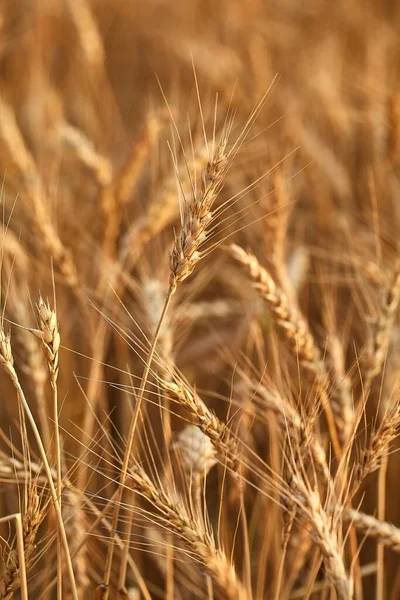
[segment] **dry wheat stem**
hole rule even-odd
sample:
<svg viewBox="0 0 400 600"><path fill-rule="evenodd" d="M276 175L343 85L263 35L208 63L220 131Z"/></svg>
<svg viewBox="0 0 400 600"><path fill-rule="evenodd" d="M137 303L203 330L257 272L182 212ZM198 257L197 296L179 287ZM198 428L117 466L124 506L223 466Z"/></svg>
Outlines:
<svg viewBox="0 0 400 600"><path fill-rule="evenodd" d="M148 314L148 318L152 332L157 329L159 318L163 311L164 303L164 291L160 281L153 278L144 280L142 286L142 290L145 300L145 309ZM158 339L158 347L163 359L158 368L167 378L169 366L173 361L173 331L168 319L167 315L165 315ZM133 511L130 511L128 517L128 523L126 524L127 542L123 551L120 564L118 588L123 590L125 583L129 550L129 541L133 525ZM172 433L171 429L169 405L169 399L166 400L162 416L163 430L166 446L169 446ZM167 596L173 596L173 548L171 543L168 553L169 568L168 571L169 576L167 580ZM167 460L166 473L167 477L169 473L169 461Z"/></svg>
<svg viewBox="0 0 400 600"><path fill-rule="evenodd" d="M21 600L28 600L27 577L26 571L24 538L21 513L17 513L6 517L0 518L0 523L14 521L16 529L17 549L15 557L12 550L10 553L4 574L0 583L0 597L4 600L11 600L14 590L20 587L21 591Z"/></svg>
<svg viewBox="0 0 400 600"><path fill-rule="evenodd" d="M13 360L10 340L10 336L5 334L2 328L0 330L0 365L9 377L17 392L18 397L31 426L39 451L46 475L56 514L61 537L61 541L64 552L64 557L67 563L68 574L70 579L72 596L73 600L78 600L72 563L69 550L68 541L66 535L58 499L58 495L53 481L51 469L41 437L34 418L21 386L16 372L13 365Z"/></svg>

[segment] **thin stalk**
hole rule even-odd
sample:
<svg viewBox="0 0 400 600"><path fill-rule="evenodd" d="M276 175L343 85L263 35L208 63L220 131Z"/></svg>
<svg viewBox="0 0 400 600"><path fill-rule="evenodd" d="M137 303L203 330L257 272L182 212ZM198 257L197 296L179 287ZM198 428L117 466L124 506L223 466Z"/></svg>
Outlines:
<svg viewBox="0 0 400 600"><path fill-rule="evenodd" d="M62 491L62 467L61 450L59 430L58 391L57 383L52 381L53 397L53 408L55 445L56 467L57 478L56 481L56 490L58 501L58 506L61 513L62 513L62 503L61 499ZM58 525L57 532L57 596L58 600L62 600L62 544L60 528Z"/></svg>
<svg viewBox="0 0 400 600"><path fill-rule="evenodd" d="M161 328L173 295L177 287L170 284L167 294L164 305L147 359L140 385L137 401L137 406L131 420L125 452L119 479L111 525L112 534L107 554L103 583L105 587L103 594L103 600L108 600L110 580L115 541L114 538L117 528L123 491L126 481L129 464L138 417L140 413L145 390Z"/></svg>
<svg viewBox="0 0 400 600"><path fill-rule="evenodd" d="M62 515L59 504L57 492L52 477L51 470L43 443L36 423L14 369L11 365L12 370L8 370L12 382L17 392L18 397L22 405L32 429L39 451L47 479L56 514L58 527L60 532L61 541L64 552L64 557L67 564L67 568L71 586L71 592L73 600L78 600L74 573L68 543L65 531Z"/></svg>
<svg viewBox="0 0 400 600"><path fill-rule="evenodd" d="M21 596L21 600L28 600L27 576L26 569L24 549L23 528L22 522L22 518L20 513L16 513L5 517L0 518L0 523L4 523L13 520L15 521L16 533L17 548L18 556L18 566L20 585Z"/></svg>
<svg viewBox="0 0 400 600"><path fill-rule="evenodd" d="M386 479L388 464L388 456L386 455L383 459L381 467L379 471L378 484L378 520L385 521L386 503ZM384 600L385 596L384 594L385 590L384 554L385 550L384 544L381 542L377 542L377 577L376 600Z"/></svg>

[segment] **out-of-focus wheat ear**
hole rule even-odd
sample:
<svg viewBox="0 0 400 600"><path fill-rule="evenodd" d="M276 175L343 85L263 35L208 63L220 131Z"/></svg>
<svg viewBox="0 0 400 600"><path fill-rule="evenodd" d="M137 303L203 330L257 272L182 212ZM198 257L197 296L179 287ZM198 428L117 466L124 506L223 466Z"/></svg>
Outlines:
<svg viewBox="0 0 400 600"><path fill-rule="evenodd" d="M217 464L216 450L209 437L204 434L198 426L192 425L187 425L178 435L172 447L172 450L177 459L178 465L191 483L192 481L194 498L196 502L196 506L199 510L199 517L201 517L201 497L203 481L207 476L212 467Z"/></svg>
<svg viewBox="0 0 400 600"><path fill-rule="evenodd" d="M40 234L41 239L58 267L66 283L82 301L77 269L72 256L62 242L52 222L45 200L43 185L33 157L27 148L17 122L14 112L9 104L0 96L0 136L5 146L10 159L19 172L24 183L24 192L29 200L34 220Z"/></svg>
<svg viewBox="0 0 400 600"><path fill-rule="evenodd" d="M86 136L84 132L77 128L66 122L62 122L59 126L59 133L62 141L74 149L77 157L86 168L93 173L96 181L101 188L103 188L110 184L112 177L112 166L106 157L97 152L92 141Z"/></svg>
<svg viewBox="0 0 400 600"><path fill-rule="evenodd" d="M334 332L330 332L328 339L328 347L330 362L332 366L332 382L329 394L339 437L341 443L343 448L347 446L351 439L355 428L356 418L353 401L351 380L345 369L344 351L343 346L338 337Z"/></svg>
<svg viewBox="0 0 400 600"><path fill-rule="evenodd" d="M62 507L66 533L68 539L74 567L77 588L79 597L84 597L85 590L89 589L90 580L88 574L88 568L89 555L86 543L87 539L86 532L87 534L88 525L81 498L75 493L71 486L66 486L64 493L64 499ZM66 580L64 592L68 598L70 592L68 582ZM80 548L79 552L75 553L77 548Z"/></svg>
<svg viewBox="0 0 400 600"><path fill-rule="evenodd" d="M391 165L395 165L398 161L400 149L400 92L395 92L389 97L387 105L388 134L387 151L387 158Z"/></svg>
<svg viewBox="0 0 400 600"><path fill-rule="evenodd" d="M177 178L180 183L182 194L191 194L191 183L186 162L177 164L177 175L170 175L160 182L158 191L152 198L146 214L133 222L121 239L119 254L119 259L122 264L126 264L129 270L139 256L140 250L149 240L159 233L166 227L174 222L179 216L180 205L177 199ZM202 143L199 148L195 148L195 153L190 165L191 170L195 176L206 168L209 160L209 153L207 147Z"/></svg>
<svg viewBox="0 0 400 600"><path fill-rule="evenodd" d="M104 69L105 51L102 39L93 14L89 4L86 0L81 1L75 0L68 0L67 5L69 9L78 37L81 52L88 68L96 72L100 69Z"/></svg>
<svg viewBox="0 0 400 600"><path fill-rule="evenodd" d="M175 500L160 484L157 488L144 471L140 465L135 465L130 471L130 482L134 490L150 502L154 510L154 517L160 519L163 527L176 534L185 546L204 567L215 583L229 600L245 600L249 597L246 589L237 577L234 567L224 551L216 546L213 535L207 530L202 522L190 515L184 505Z"/></svg>
<svg viewBox="0 0 400 600"><path fill-rule="evenodd" d="M385 546L397 553L400 553L400 529L387 521L383 521L360 511L348 508L343 511L343 521L352 525L360 532L364 535L374 538Z"/></svg>
<svg viewBox="0 0 400 600"><path fill-rule="evenodd" d="M285 288L287 283L286 252L287 229L292 207L290 204L287 185L282 168L276 168L271 176L274 188L266 197L260 201L262 207L268 211L267 217L263 222L265 226L270 258L269 264L281 285Z"/></svg>
<svg viewBox="0 0 400 600"><path fill-rule="evenodd" d="M374 380L382 371L389 347L390 337L400 300L400 259L396 262L391 279L386 290L382 295L370 342L363 363L363 387L364 395L367 396Z"/></svg>
<svg viewBox="0 0 400 600"><path fill-rule="evenodd" d="M347 574L343 560L343 553L339 543L339 534L341 522L341 515L337 513L333 516L329 515L323 507L319 493L316 488L312 488L304 481L302 477L295 474L292 479L293 486L297 501L297 505L300 511L309 524L313 541L317 544L321 552L327 577L334 588L336 592L338 600L351 600L353 597L353 590L354 586L352 576Z"/></svg>
<svg viewBox="0 0 400 600"><path fill-rule="evenodd" d="M333 448L336 456L339 460L342 454L332 410L326 390L327 384L327 375L325 365L321 358L321 354L307 323L293 299L288 296L275 282L266 269L262 267L256 257L252 254L247 252L241 247L235 244L231 244L228 249L231 255L241 266L252 282L254 287L267 304L277 324L303 368L315 377L316 391L320 397L321 405L325 412Z"/></svg>
<svg viewBox="0 0 400 600"><path fill-rule="evenodd" d="M36 484L32 483L26 487L25 506L22 514L14 515L0 520L0 522L14 518L17 526L17 548L12 548L8 555L0 583L0 598L3 600L10 600L17 589L21 588L21 598L28 600L26 575L33 562L36 545L36 538L39 527L45 516L45 510L40 504L40 500L36 488Z"/></svg>
<svg viewBox="0 0 400 600"><path fill-rule="evenodd" d="M14 367L14 363L11 346L10 334L6 335L3 328L3 324L0 325L0 365L8 376L16 391L19 402L31 426L43 465L57 518L58 531L60 532L61 543L63 550L71 586L71 593L73 600L78 600L72 563L68 544L59 503L59 495L54 484L52 472L43 442L38 428L20 383Z"/></svg>
<svg viewBox="0 0 400 600"><path fill-rule="evenodd" d="M310 267L310 256L304 245L297 245L292 251L288 257L286 265L286 279L291 292L298 298L306 281Z"/></svg>
<svg viewBox="0 0 400 600"><path fill-rule="evenodd" d="M115 258L118 253L118 240L124 207L129 203L146 164L152 144L164 126L165 116L160 114L149 117L143 131L133 146L123 166L114 174L112 178L101 190L100 201L105 218L103 248L106 255ZM120 262L125 263L126 256L120 256ZM127 247L122 241L122 245L127 251ZM130 260L126 267L130 268Z"/></svg>
<svg viewBox="0 0 400 600"><path fill-rule="evenodd" d="M21 588L21 600L28 600L28 595L26 569L24 550L23 533L21 513L19 513L0 518L0 523L14 521L16 528L17 550L11 550L7 558L3 573L0 579L0 597L4 600L9 600L14 596L14 591Z"/></svg>

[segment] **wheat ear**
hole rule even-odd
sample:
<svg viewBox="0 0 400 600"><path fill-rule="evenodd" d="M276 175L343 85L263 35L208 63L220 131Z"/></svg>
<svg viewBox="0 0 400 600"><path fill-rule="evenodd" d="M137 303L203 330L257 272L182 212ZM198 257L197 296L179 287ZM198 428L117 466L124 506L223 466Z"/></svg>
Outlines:
<svg viewBox="0 0 400 600"><path fill-rule="evenodd" d="M62 468L61 445L59 430L59 419L58 392L57 381L59 369L59 358L60 336L58 329L57 316L55 311L39 296L37 307L38 318L39 322L39 330L33 330L33 333L42 340L50 376L50 382L53 394L54 441L57 473L56 488L59 508L61 513L62 507ZM58 530L57 558L58 562L58 582L57 587L59 600L62 596L62 567L61 540L60 533Z"/></svg>
<svg viewBox="0 0 400 600"><path fill-rule="evenodd" d="M224 551L216 547L212 534L204 529L203 524L190 516L184 506L171 498L167 491L160 486L156 487L140 466L136 465L130 473L133 488L142 496L148 500L160 515L164 527L168 528L180 538L194 557L202 563L212 578L230 600L246 600L248 596L246 590L237 578L234 568L228 559Z"/></svg>
<svg viewBox="0 0 400 600"><path fill-rule="evenodd" d="M212 222L212 206L222 187L229 161L226 152L227 136L223 135L215 150L213 155L203 173L201 191L198 196L194 195L191 202L185 205L182 212L182 222L181 233L176 237L171 256L169 287L161 314L147 358L138 393L136 408L131 420L120 476L112 520L112 527L114 532L117 527L123 490L125 483L133 445L133 441L138 419L141 409L146 386L160 333L173 295L177 289L177 285L192 273L196 263L200 260L201 256L199 251L200 247L207 239L206 227ZM105 600L108 599L109 588L114 548L114 540L112 536L109 545L102 584L105 589Z"/></svg>
<svg viewBox="0 0 400 600"><path fill-rule="evenodd" d="M17 515L21 521L22 528L23 550L21 555L20 548L12 549L9 554L0 586L0 600L10 600L17 589L21 586L21 593L22 597L28 599L27 591L23 590L26 585L26 577L25 570L28 571L31 565L35 548L35 542L37 533L40 525L45 516L45 512L40 505L40 500L34 485L31 485L28 489L25 509L23 515Z"/></svg>
<svg viewBox="0 0 400 600"><path fill-rule="evenodd" d="M10 338L10 334L6 335L2 327L0 329L0 365L4 370L10 379L17 393L18 398L27 417L31 426L39 451L40 456L42 460L57 518L58 527L60 532L61 542L64 552L64 557L67 563L68 574L71 582L71 592L73 600L78 600L73 569L66 535L59 503L59 498L52 477L52 473L40 433L21 386L16 372L13 365L13 359Z"/></svg>
<svg viewBox="0 0 400 600"><path fill-rule="evenodd" d="M275 282L266 269L262 267L255 256L247 252L241 247L232 243L229 247L229 251L232 256L243 268L253 283L254 287L267 303L275 320L297 357L301 365L315 376L318 391L326 417L333 447L336 456L339 460L342 453L337 433L335 421L331 406L326 394L327 374L317 346L306 321L293 301Z"/></svg>
<svg viewBox="0 0 400 600"><path fill-rule="evenodd" d="M312 537L317 544L321 551L326 573L329 580L333 586L336 592L338 600L351 600L353 597L353 581L350 575L347 575L343 560L343 554L339 546L337 523L337 517L329 516L322 506L320 496L318 490L312 489L301 478L294 474L293 479L293 485L297 499L297 504L301 512L310 524Z"/></svg>
<svg viewBox="0 0 400 600"><path fill-rule="evenodd" d="M343 511L343 520L354 526L357 530L366 535L374 538L381 543L395 552L400 554L400 529L396 527L387 521L383 521L360 511L348 508Z"/></svg>

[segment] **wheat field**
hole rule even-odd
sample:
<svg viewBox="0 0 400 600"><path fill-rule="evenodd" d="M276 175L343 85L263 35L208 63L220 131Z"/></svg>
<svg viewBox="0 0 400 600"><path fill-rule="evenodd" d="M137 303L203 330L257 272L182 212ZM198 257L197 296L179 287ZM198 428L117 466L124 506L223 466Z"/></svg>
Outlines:
<svg viewBox="0 0 400 600"><path fill-rule="evenodd" d="M77 600L395 600L400 598L400 326L400 6L390 1L264 0L0 0L1 319L0 324L0 599Z"/></svg>

